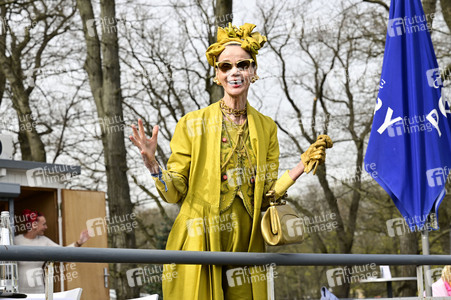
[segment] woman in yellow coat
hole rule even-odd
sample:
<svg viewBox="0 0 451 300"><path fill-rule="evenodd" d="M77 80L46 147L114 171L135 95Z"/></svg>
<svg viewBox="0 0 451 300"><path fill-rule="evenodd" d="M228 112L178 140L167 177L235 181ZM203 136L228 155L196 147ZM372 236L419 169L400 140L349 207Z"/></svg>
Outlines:
<svg viewBox="0 0 451 300"><path fill-rule="evenodd" d="M258 79L256 55L267 39L256 32L252 33L255 25L247 23L239 28L230 25L224 28L218 28L217 42L207 49L207 60L216 70L215 83L224 87L224 98L208 107L189 113L179 120L170 144L172 152L165 171L159 166L155 158L157 144L158 126L154 126L152 138L146 138L141 120L138 120L139 131L133 125L133 135L129 138L140 149L145 164L154 178L159 195L169 203L182 202L180 212L175 221L167 242L167 250L257 252L266 252L260 228L261 211L270 205L265 193L274 189L276 198L282 197L286 191L303 172L308 172L314 165L313 161L325 162L325 145L323 141L315 142L302 156L302 160L293 169L285 172L278 180L279 150L276 125L272 119L263 115L248 104L247 97L250 84ZM168 270L163 277L163 299L215 299L267 299L266 270L261 267L214 266L202 265L178 265L173 269ZM178 277L170 278L170 273L174 273Z"/></svg>

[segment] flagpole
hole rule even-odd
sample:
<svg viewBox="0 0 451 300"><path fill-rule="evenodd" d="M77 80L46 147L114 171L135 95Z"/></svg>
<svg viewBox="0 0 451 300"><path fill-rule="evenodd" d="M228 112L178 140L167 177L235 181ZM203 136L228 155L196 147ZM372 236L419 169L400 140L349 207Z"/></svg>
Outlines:
<svg viewBox="0 0 451 300"><path fill-rule="evenodd" d="M431 281L430 266L425 264L424 268L425 288L426 295L427 297L431 297L432 296ZM429 246L428 233L427 226L422 227L426 229L421 230L422 244L422 249L423 255L430 255ZM419 295L420 298L423 295Z"/></svg>

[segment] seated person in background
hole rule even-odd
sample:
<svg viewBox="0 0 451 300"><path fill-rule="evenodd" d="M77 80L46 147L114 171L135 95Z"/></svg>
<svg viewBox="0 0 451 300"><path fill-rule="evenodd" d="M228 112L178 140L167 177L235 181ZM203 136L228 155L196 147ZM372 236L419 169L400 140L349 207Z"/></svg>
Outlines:
<svg viewBox="0 0 451 300"><path fill-rule="evenodd" d="M45 230L47 229L46 218L41 213L27 209L22 212L25 218L27 233L17 235L14 239L14 244L24 246L47 246L58 247L60 246L44 235ZM19 287L19 291L22 293L45 293L43 273L42 269L44 262L40 261L41 262L18 261ZM90 238L87 229L84 229L80 234L79 240L67 246L70 247L80 247Z"/></svg>
<svg viewBox="0 0 451 300"><path fill-rule="evenodd" d="M435 297L451 297L451 288L450 284L451 280L451 266L449 265L448 265L443 268L441 278L437 281L432 284L432 296Z"/></svg>

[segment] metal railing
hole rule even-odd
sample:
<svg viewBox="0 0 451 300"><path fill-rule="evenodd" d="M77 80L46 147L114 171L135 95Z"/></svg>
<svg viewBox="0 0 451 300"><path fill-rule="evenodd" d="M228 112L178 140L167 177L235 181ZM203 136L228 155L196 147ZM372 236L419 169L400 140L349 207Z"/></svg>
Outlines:
<svg viewBox="0 0 451 300"><path fill-rule="evenodd" d="M18 246L0 246L0 260L23 261L49 261L98 263L102 262L111 263L134 263L167 264L171 263L182 264L227 265L264 265L272 263L281 266L335 266L375 264L382 265L451 265L451 255L407 255L385 254L322 254L300 253L263 253L229 252L188 251L154 250L107 248L86 248L64 247L40 247Z"/></svg>
<svg viewBox="0 0 451 300"><path fill-rule="evenodd" d="M4 246L0 246L0 261L42 261L65 262L96 263L115 263L180 264L225 265L234 265L241 266L274 264L278 266L343 266L372 264L381 265L417 265L417 280L420 298L423 294L423 272L421 265L451 265L451 255L406 255L384 254L322 254L300 253L255 253L233 252L187 251L155 250L108 248L88 248L54 247L5 246Z"/></svg>

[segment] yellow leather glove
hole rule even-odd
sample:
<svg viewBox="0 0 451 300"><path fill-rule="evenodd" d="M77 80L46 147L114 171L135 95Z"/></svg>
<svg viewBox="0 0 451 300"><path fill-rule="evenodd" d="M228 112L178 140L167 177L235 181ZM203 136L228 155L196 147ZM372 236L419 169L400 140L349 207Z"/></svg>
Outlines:
<svg viewBox="0 0 451 300"><path fill-rule="evenodd" d="M305 153L301 154L301 159L304 165L304 172L309 173L313 168L313 174L316 174L317 167L321 164L325 162L326 155L325 148L333 148L333 143L329 136L325 135L321 135L317 137L317 141L310 146Z"/></svg>

